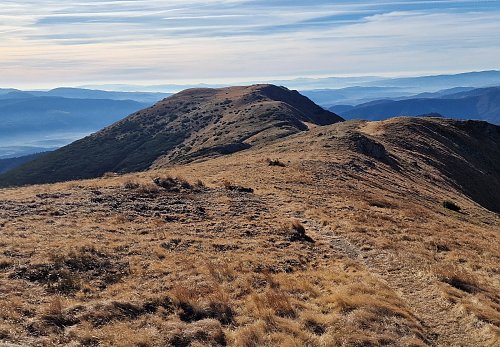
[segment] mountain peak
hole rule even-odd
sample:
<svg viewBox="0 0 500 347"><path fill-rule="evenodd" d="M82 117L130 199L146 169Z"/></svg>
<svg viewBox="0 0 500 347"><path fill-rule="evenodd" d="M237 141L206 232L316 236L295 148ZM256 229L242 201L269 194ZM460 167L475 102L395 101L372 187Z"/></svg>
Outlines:
<svg viewBox="0 0 500 347"><path fill-rule="evenodd" d="M252 147L269 143L286 136L308 130L310 126L321 126L335 123L344 120L338 116L320 107L304 96L286 88L267 84L214 89L204 88L189 89L162 100L153 106L137 112L114 124L96 133L27 164L0 177L0 185L11 185L54 182L67 180L98 177L108 171L119 172L141 171L153 167L164 166L232 153Z"/></svg>

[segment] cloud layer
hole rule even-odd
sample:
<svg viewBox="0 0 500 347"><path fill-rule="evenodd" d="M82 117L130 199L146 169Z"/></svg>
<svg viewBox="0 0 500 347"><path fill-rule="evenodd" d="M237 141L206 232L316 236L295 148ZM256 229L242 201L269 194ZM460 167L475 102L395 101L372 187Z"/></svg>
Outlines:
<svg viewBox="0 0 500 347"><path fill-rule="evenodd" d="M153 83L246 80L321 75L382 74L411 74L500 68L497 57L500 53L500 1L353 1L311 0L307 1L281 0L266 1L216 0L113 0L107 1L85 0L54 1L50 0L22 1L0 0L0 72L3 86L48 86L93 83Z"/></svg>

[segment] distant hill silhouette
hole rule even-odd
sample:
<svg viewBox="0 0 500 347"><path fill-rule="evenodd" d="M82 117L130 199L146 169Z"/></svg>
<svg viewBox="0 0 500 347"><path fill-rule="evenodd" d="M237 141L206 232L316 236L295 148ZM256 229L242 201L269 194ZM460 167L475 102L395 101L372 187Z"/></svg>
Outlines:
<svg viewBox="0 0 500 347"><path fill-rule="evenodd" d="M308 88L304 87L303 94L309 97L315 102L324 107L339 112L336 105L358 105L380 99L401 100L405 99L428 98L445 97L443 96L468 91L477 88L484 88L500 85L500 71L482 71L480 72L471 72L456 74L423 76L399 78L381 78L362 80L357 81L353 84L346 86L340 81L332 82L325 87Z"/></svg>
<svg viewBox="0 0 500 347"><path fill-rule="evenodd" d="M373 87L357 86L355 87L350 87L338 89L319 89L302 91L301 93L320 105L326 108L330 108L334 105L354 105L363 103L383 98L398 98L413 95L412 91L404 88L394 87Z"/></svg>
<svg viewBox="0 0 500 347"><path fill-rule="evenodd" d="M385 119L396 116L415 116L423 114L438 113L446 117L464 119L474 119L487 121L496 124L500 124L500 87L490 87L469 90L443 96L397 100L378 100L363 104L358 105L350 109L332 107L331 110L335 110L347 119L356 119L379 120Z"/></svg>
<svg viewBox="0 0 500 347"><path fill-rule="evenodd" d="M97 99L120 100L131 100L142 103L152 104L171 95L171 93L147 92L128 92L108 91L79 88L65 88L61 87L46 91L30 91L29 93L35 96L50 96L80 99Z"/></svg>
<svg viewBox="0 0 500 347"><path fill-rule="evenodd" d="M466 72L465 73L421 76L413 77L395 78L372 81L362 84L365 86L392 87L422 89L427 91L432 90L446 89L465 86L479 88L487 86L493 86L498 85L500 78L500 71L492 70L490 71Z"/></svg>
<svg viewBox="0 0 500 347"><path fill-rule="evenodd" d="M0 100L13 99L23 99L36 97L34 95L28 92L17 90L12 90L4 93L0 93Z"/></svg>

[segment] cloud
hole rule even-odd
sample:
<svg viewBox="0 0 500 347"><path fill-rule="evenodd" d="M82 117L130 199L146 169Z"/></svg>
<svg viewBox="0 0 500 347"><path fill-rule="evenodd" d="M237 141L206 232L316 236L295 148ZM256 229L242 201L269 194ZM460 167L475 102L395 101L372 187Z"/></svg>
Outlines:
<svg viewBox="0 0 500 347"><path fill-rule="evenodd" d="M43 85L148 81L167 82L187 80L204 80L247 79L312 75L409 73L500 68L495 58L500 51L499 22L500 6L497 1L343 1L321 0L300 1L290 0L260 1L225 0L115 1L1 1L2 11L0 15L0 72L4 84L21 85L32 83Z"/></svg>

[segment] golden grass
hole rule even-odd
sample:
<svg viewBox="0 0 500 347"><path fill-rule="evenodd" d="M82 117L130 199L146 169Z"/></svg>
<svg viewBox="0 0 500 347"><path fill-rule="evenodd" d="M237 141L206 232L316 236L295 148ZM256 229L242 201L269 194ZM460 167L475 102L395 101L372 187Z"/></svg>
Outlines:
<svg viewBox="0 0 500 347"><path fill-rule="evenodd" d="M382 166L356 174L342 167L352 162L352 153L331 151L312 129L312 135L301 140L307 152L283 143L241 154L157 171L51 185L1 190L0 235L0 341L23 345L180 346L411 346L463 344L485 346L497 337L499 322L499 219L448 187L424 180L417 175L404 178ZM180 184L193 189L168 190L152 182L155 177L181 177ZM466 213L457 214L439 205L444 197L455 200ZM268 166L263 158L278 157L287 167ZM300 238L290 241L291 230L313 238L313 243ZM253 187L256 193L240 192L226 187ZM461 326L457 336L446 331L454 327L450 320Z"/></svg>

